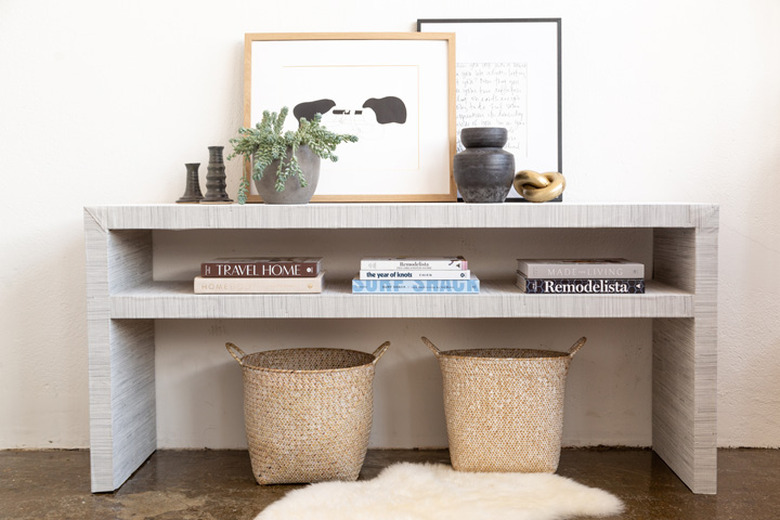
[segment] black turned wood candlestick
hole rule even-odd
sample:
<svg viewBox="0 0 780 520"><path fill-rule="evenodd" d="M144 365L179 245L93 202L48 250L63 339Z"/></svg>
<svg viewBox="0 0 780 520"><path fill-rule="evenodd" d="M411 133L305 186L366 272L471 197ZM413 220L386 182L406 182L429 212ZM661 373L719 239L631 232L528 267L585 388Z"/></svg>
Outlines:
<svg viewBox="0 0 780 520"><path fill-rule="evenodd" d="M201 163L185 163L186 173L186 185L184 194L175 202L180 203L197 203L204 198L200 188L198 170Z"/></svg>
<svg viewBox="0 0 780 520"><path fill-rule="evenodd" d="M223 146L209 146L209 161L207 169L206 185L207 191L205 197L201 202L208 203L231 203L232 201L228 196L226 192L226 181L225 166L223 158Z"/></svg>

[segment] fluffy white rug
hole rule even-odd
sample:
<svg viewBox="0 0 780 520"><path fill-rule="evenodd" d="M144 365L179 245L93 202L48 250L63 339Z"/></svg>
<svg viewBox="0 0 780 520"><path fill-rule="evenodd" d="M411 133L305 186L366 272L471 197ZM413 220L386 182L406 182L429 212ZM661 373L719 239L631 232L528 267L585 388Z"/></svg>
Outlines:
<svg viewBox="0 0 780 520"><path fill-rule="evenodd" d="M399 463L384 469L374 480L351 482L322 482L289 492L285 497L267 507L255 520L480 520L557 520L578 516L606 516L619 513L623 508L622 502L616 497L602 490L581 485L569 479L552 474L490 473L474 473L456 472L449 465Z"/></svg>

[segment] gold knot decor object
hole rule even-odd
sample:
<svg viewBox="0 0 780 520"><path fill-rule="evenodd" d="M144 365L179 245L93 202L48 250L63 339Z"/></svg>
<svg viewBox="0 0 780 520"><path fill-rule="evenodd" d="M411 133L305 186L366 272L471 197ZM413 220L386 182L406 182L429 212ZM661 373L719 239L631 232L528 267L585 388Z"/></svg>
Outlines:
<svg viewBox="0 0 780 520"><path fill-rule="evenodd" d="M543 202L555 199L562 194L565 188L565 178L560 172L552 172L540 173L530 170L524 170L517 173L514 179L513 183L515 190L527 200L531 202Z"/></svg>

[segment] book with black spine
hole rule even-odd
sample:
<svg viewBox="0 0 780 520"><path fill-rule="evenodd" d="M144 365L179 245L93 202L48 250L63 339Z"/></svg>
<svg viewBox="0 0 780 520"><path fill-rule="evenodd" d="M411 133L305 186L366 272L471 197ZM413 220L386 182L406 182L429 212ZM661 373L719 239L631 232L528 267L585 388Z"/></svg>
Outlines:
<svg viewBox="0 0 780 520"><path fill-rule="evenodd" d="M569 279L553 278L526 278L523 273L517 272L516 285L522 292L530 294L645 294L645 280L641 278L573 278Z"/></svg>
<svg viewBox="0 0 780 520"><path fill-rule="evenodd" d="M316 277L321 271L322 257L304 258L246 257L248 258L217 258L201 264L200 276L210 278L260 278L267 277L271 278L288 277Z"/></svg>

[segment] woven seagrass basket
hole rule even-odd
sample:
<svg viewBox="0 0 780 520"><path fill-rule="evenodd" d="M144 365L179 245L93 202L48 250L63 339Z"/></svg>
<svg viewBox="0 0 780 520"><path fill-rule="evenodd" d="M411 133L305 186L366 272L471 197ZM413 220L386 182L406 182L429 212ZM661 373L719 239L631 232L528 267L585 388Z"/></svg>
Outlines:
<svg viewBox="0 0 780 520"><path fill-rule="evenodd" d="M335 480L353 481L357 479L366 455L373 414L373 379L376 363L391 343L385 341L373 354L343 349L319 348L302 348L275 350L246 354L234 344L228 342L225 347L241 366L243 375L245 427L253 473L258 484L301 483Z"/></svg>
<svg viewBox="0 0 780 520"><path fill-rule="evenodd" d="M581 338L566 352L509 348L474 349L441 351L424 336L422 340L437 357L442 374L444 405L452 467L459 471L482 472L539 472L554 473L557 469L560 456L565 384L570 362L575 353L584 345L586 338Z"/></svg>

